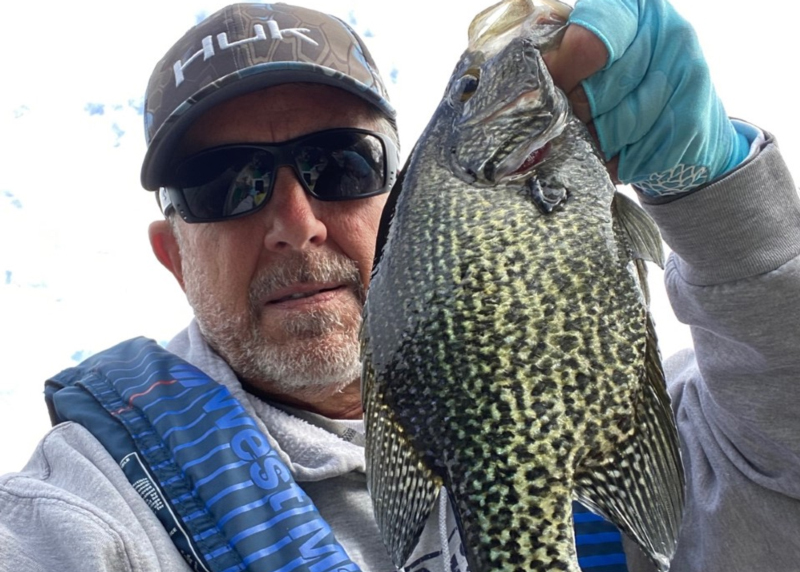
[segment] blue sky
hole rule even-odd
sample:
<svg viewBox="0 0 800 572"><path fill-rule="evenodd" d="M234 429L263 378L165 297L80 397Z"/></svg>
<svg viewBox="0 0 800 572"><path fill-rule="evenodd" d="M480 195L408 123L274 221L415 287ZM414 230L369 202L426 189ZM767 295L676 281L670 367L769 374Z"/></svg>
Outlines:
<svg viewBox="0 0 800 572"><path fill-rule="evenodd" d="M136 3L78 0L68 3L46 0L32 5L8 1L0 10L0 69L3 75L0 93L0 351L3 367L0 379L0 472L19 469L49 425L42 397L43 381L52 374L123 339L141 335L164 341L186 325L191 315L176 282L153 259L147 240L147 224L159 215L153 195L142 190L137 182L143 153L142 96L151 69L176 38L201 17L221 7L225 2L143 0ZM697 27L718 88L730 115L748 120L776 133L795 173L800 177L800 124L794 106L795 31L783 9L788 3L704 0L675 0L676 5ZM438 102L455 62L466 44L466 32L470 19L490 2L470 0L451 2L411 0L389 3L366 0L311 0L302 4L347 18L364 37L389 83L390 95L399 112L403 148L409 149ZM689 344L687 331L671 316L660 285L661 273L653 271L654 313L665 354Z"/></svg>

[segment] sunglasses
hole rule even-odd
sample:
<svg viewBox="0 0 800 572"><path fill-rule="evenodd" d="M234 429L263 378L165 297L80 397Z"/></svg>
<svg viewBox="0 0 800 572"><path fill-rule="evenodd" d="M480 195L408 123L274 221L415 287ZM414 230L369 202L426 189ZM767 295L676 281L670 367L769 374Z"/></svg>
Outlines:
<svg viewBox="0 0 800 572"><path fill-rule="evenodd" d="M322 201L343 201L370 197L389 191L396 180L398 153L393 141L384 134L356 128L339 128L311 133L285 142L272 144L236 144L213 147L183 159L173 169L170 183L160 189L159 199L163 213L167 216L173 207L187 223L215 222L242 217L257 212L268 203L272 195L279 166L290 166L304 188L312 197Z"/></svg>

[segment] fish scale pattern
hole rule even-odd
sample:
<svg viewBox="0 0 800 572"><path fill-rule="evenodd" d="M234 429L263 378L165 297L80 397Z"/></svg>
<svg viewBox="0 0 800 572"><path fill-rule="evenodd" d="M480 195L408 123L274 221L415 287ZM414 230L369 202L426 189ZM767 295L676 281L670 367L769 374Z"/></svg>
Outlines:
<svg viewBox="0 0 800 572"><path fill-rule="evenodd" d="M571 526L571 482L581 462L601 459L631 433L632 397L640 385L644 348L644 309L627 263L603 236L610 231L611 220L592 220L576 208L552 219L540 215L532 204L522 208L516 191L507 190L509 200L487 202L480 192L446 196L418 217L419 228L410 227L407 246L416 256L408 262L401 292L420 291L407 311L415 317L413 331L407 333L399 357L406 365L387 381L387 398L425 456L428 466L436 466L452 489L463 513L478 515L466 528L468 545L481 547L482 570L568 570L574 558ZM575 231L579 229L596 228L594 235Z"/></svg>
<svg viewBox="0 0 800 572"><path fill-rule="evenodd" d="M578 570L571 506L575 498L615 523L639 543L663 572L674 548L683 488L677 442L643 286L643 256L660 260L660 240L653 223L631 200L618 197L585 127L569 113L565 97L552 84L536 46L549 32L538 23L515 36L506 32L517 27L513 9L475 53L467 49L458 64L444 98L419 141L387 204L392 226L382 225L378 243L379 258L371 281L362 328L367 477L381 534L397 567L405 564L443 483L459 520L471 572ZM513 4L524 17L530 7L527 1Z"/></svg>

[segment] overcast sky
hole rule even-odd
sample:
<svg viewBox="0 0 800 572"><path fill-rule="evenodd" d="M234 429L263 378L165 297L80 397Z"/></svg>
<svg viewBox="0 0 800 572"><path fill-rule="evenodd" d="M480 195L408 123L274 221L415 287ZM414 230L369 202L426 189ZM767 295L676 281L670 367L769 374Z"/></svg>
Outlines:
<svg viewBox="0 0 800 572"><path fill-rule="evenodd" d="M68 3L49 0L32 3L6 2L0 10L0 220L0 442L0 473L20 468L49 425L42 395L44 379L123 339L143 335L165 342L188 323L191 314L175 281L152 257L147 239L146 225L159 215L153 195L142 190L138 182L143 152L142 97L151 69L169 47L188 27L226 2L171 0L128 2L77 0ZM718 89L730 115L748 120L776 134L793 171L799 174L800 124L796 112L796 19L784 9L792 2L729 0L675 0L675 5L697 28ZM491 2L476 1L402 0L390 3L373 0L309 0L301 4L333 13L349 21L366 40L383 73L399 116L403 147L408 150L434 110L458 56L465 47L468 21ZM656 323L665 354L690 344L686 329L676 323L664 301L659 272L653 272Z"/></svg>

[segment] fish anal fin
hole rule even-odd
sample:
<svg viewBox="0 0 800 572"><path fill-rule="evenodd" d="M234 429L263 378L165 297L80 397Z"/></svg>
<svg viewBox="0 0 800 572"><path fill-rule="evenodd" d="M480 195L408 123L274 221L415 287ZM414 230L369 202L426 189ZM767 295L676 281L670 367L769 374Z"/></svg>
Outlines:
<svg viewBox="0 0 800 572"><path fill-rule="evenodd" d="M595 466L580 471L576 476L575 496L577 500L612 522L638 544L661 572L668 570L677 542L683 511L685 480L679 449L678 435L666 388L652 322L648 318L647 331L647 350L643 389L636 408L635 431L633 437L602 464L607 470Z"/></svg>
<svg viewBox="0 0 800 572"><path fill-rule="evenodd" d="M374 374L367 357L362 375L362 394L366 434L366 468L367 484L372 500L375 517L384 543L395 566L399 569L405 565L416 545L435 504L442 486L442 479L427 467L398 423L394 414L385 401L384 393L375 384Z"/></svg>

